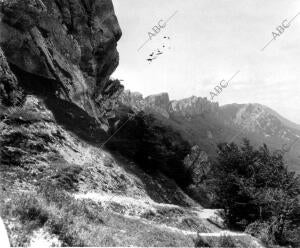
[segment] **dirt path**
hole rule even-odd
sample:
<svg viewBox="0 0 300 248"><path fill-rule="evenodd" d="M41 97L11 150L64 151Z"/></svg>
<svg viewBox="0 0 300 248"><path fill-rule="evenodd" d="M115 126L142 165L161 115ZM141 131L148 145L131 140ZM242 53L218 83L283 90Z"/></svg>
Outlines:
<svg viewBox="0 0 300 248"><path fill-rule="evenodd" d="M1 248L6 248L10 247L10 245L6 229L3 221L1 217L0 218L0 236Z"/></svg>
<svg viewBox="0 0 300 248"><path fill-rule="evenodd" d="M29 247L34 248L38 248L55 247L61 247L62 245L58 238L53 235L50 234L42 228L38 230L35 230L31 238L30 242Z"/></svg>
<svg viewBox="0 0 300 248"><path fill-rule="evenodd" d="M137 215L135 216L130 215L126 215L126 218L135 219L149 225L154 226L159 229L167 230L173 232L178 232L187 235L206 237L220 237L225 236L238 237L242 237L249 238L253 247L259 248L263 247L255 238L245 233L239 232L234 232L227 230L222 229L208 222L208 218L214 218L218 217L217 211L219 210L199 208L201 207L192 209L192 212L196 213L199 219L203 220L206 225L210 227L211 232L205 233L201 232L201 233L194 230L184 230L176 227L161 223L156 223L152 221L146 220ZM131 208L152 209L152 210L158 207L172 208L176 208L180 209L181 207L172 204L168 204L158 203L154 201L150 198L140 199L136 199L131 197L116 195L108 194L90 193L85 194L76 194L73 196L77 199L89 199L107 204L114 202ZM141 211L137 211L137 213Z"/></svg>

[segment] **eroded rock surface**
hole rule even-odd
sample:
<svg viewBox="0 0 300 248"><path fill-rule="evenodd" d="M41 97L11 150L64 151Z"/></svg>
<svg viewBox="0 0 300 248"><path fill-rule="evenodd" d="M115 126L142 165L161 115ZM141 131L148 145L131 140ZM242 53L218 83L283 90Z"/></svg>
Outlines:
<svg viewBox="0 0 300 248"><path fill-rule="evenodd" d="M30 91L34 90L47 89L47 93L71 102L88 112L90 115L97 116L102 115L97 107L103 103L103 99L110 98L104 95L112 89L118 93L122 88L119 82L108 79L119 63L119 55L116 48L121 35L121 31L113 7L111 0L14 0L1 2L0 21L0 44L8 61L16 75L25 72L34 77L28 82L18 82L25 88Z"/></svg>
<svg viewBox="0 0 300 248"><path fill-rule="evenodd" d="M205 178L210 170L211 169L211 165L209 161L207 153L203 151L197 145L193 147L192 146L191 153L185 157L184 162L185 165L191 177L193 184L198 184L202 182Z"/></svg>
<svg viewBox="0 0 300 248"><path fill-rule="evenodd" d="M0 103L1 105L10 106L14 106L18 104L22 101L23 97L23 93L19 86L18 85L18 81L17 79L11 70L9 66L1 48L0 46Z"/></svg>

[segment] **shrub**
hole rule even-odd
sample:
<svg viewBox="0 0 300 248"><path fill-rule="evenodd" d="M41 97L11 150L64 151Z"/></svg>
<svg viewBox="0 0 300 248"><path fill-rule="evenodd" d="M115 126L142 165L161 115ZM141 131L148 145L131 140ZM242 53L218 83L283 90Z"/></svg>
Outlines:
<svg viewBox="0 0 300 248"><path fill-rule="evenodd" d="M272 244L275 242L274 237L271 236L269 232L270 226L270 224L265 222L255 221L255 222L248 225L245 231L250 234L258 238L263 242L266 244Z"/></svg>
<svg viewBox="0 0 300 248"><path fill-rule="evenodd" d="M63 189L69 191L77 191L78 189L79 175L82 171L82 167L76 165L62 164L58 168L55 173L51 178L51 179L54 183L59 189Z"/></svg>

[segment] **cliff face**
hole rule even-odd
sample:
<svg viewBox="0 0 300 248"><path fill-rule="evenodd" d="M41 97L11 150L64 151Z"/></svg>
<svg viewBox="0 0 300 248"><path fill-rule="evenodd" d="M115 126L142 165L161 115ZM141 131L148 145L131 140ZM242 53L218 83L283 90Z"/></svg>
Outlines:
<svg viewBox="0 0 300 248"><path fill-rule="evenodd" d="M145 106L145 102L141 93L137 92L132 92L128 90L125 90L120 96L120 100L124 105L129 106L138 111L143 109Z"/></svg>
<svg viewBox="0 0 300 248"><path fill-rule="evenodd" d="M155 95L151 95L145 98L145 105L147 108L159 113L164 116L164 117L169 118L169 108L170 102L168 93L162 93Z"/></svg>
<svg viewBox="0 0 300 248"><path fill-rule="evenodd" d="M8 106L12 105L16 105L20 103L23 97L23 94L21 90L18 85L18 81L17 79L11 70L0 46L0 104Z"/></svg>
<svg viewBox="0 0 300 248"><path fill-rule="evenodd" d="M168 107L170 103L169 97L168 93L162 93L155 95L151 95L145 98L145 102L146 102L148 106L152 106L159 107L163 109L168 110Z"/></svg>
<svg viewBox="0 0 300 248"><path fill-rule="evenodd" d="M1 2L0 21L0 44L11 67L16 75L27 72L31 77L30 82L18 82L26 89L32 91L39 89L47 89L47 93L71 102L83 109L95 117L100 115L97 105L101 105L106 94L112 95L111 88L118 92L122 88L117 81L110 81L109 77L118 65L119 57L116 47L121 35L121 31L113 7L111 0L15 0Z"/></svg>

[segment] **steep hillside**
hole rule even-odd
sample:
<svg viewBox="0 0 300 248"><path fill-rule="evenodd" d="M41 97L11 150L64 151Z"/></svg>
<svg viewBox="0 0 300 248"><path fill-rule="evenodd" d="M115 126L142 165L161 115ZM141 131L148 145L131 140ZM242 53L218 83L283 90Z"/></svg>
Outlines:
<svg viewBox="0 0 300 248"><path fill-rule="evenodd" d="M261 247L257 240L246 234L222 231L222 222L217 210L204 209L184 193L173 180L158 172L154 175L147 174L135 163L119 155L88 144L80 139L57 124L53 115L47 108L43 99L30 95L26 99L23 108L12 108L2 113L1 132L1 170L0 176L1 212L7 227L11 244L15 246L32 245L45 245L94 246L194 246L194 238L200 237L214 245L218 245L222 237L227 237L243 247Z"/></svg>

